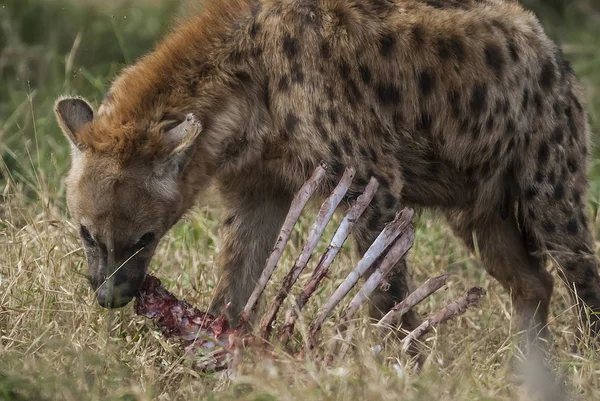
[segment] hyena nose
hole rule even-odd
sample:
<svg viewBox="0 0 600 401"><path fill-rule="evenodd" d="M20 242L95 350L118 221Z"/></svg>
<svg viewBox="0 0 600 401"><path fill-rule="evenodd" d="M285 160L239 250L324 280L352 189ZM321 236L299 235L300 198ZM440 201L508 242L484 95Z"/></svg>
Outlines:
<svg viewBox="0 0 600 401"><path fill-rule="evenodd" d="M131 291L128 286L120 285L115 285L114 280L108 280L98 288L96 292L97 301L103 308L121 308L128 304L133 298L135 294Z"/></svg>

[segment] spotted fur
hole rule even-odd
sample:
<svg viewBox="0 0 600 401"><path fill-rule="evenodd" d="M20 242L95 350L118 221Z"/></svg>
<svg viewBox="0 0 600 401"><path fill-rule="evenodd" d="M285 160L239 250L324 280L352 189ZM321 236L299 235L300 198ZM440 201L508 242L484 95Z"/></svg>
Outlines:
<svg viewBox="0 0 600 401"><path fill-rule="evenodd" d="M347 199L357 197L371 175L379 180L380 190L367 215L359 222L356 237L361 253L402 205L443 210L456 234L473 250L475 236L486 269L510 291L523 325L545 325L553 282L543 263L548 254L558 263L560 275L587 305L600 309L600 285L585 208L589 133L580 85L558 46L547 37L535 16L512 1L494 0L213 0L205 4L198 16L181 25L151 53L126 70L115 81L96 118L70 135L82 153L69 187L70 208L75 220L96 224L89 211L112 207L104 212L137 215L150 203L154 214L170 216L155 230L159 237L190 207L210 181L220 189L224 214L219 262L223 272L214 309L231 302L230 312L237 313L247 299L280 227L292 196L321 160L332 166L322 195L329 191L347 165L356 167L357 175ZM162 179L155 167L171 157L168 129L192 112L204 126L189 151L190 159L178 173ZM117 183L169 179L181 202L160 204L165 189L149 190L133 200L136 211L120 203L131 186ZM373 314L383 313L409 290L406 272L400 265L389 291L373 298ZM124 242L132 234L113 219L101 229ZM111 169L96 167L107 162Z"/></svg>

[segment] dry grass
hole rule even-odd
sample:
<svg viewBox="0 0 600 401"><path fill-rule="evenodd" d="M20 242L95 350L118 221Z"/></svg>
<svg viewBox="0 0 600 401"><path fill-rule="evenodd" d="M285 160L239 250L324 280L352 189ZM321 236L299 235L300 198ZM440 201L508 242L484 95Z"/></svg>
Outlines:
<svg viewBox="0 0 600 401"><path fill-rule="evenodd" d="M59 0L6 0L15 13L9 15L0 10L0 54L16 54L0 67L0 276L0 400L230 400L303 400L377 399L402 400L527 400L526 392L511 372L518 359L509 296L465 251L438 217L425 214L418 222L416 244L411 256L415 282L446 272L454 274L447 287L417 307L423 315L431 314L475 284L489 291L481 305L432 334L425 342L427 361L420 376L411 370L397 345L391 344L375 357L369 350L380 342L363 312L351 354L330 369L315 362L312 357L296 362L283 354L275 361L247 354L237 377L197 373L176 343L164 341L146 320L134 315L131 306L114 312L98 308L86 283L84 257L74 229L68 224L61 178L66 168L67 147L52 118L51 107L58 93L76 93L100 100L111 76L126 62L147 50L166 25L166 6L158 10L152 0L136 3L115 11L115 18L74 6L62 7ZM218 251L216 210L205 205L194 210L164 238L150 268L176 295L202 308L207 306L217 279L213 258ZM551 366L571 399L600 400L600 356L597 343L576 339L577 321L563 286L557 285L551 309ZM600 82L597 25L580 25L565 34L567 52L588 90L591 126L600 128ZM348 245L334 265L326 286L305 309L306 319L313 314L343 276L358 260ZM310 221L305 218L293 237L281 267L289 267L303 243ZM598 233L599 171L595 162L591 208L596 214L594 233ZM72 56L73 70L65 68L64 61L79 33L83 37L78 52ZM526 377L538 383L537 388L553 389L542 382L535 364L529 364ZM324 330L324 339L335 341L331 323ZM279 268L277 279L286 270Z"/></svg>
<svg viewBox="0 0 600 401"><path fill-rule="evenodd" d="M131 306L119 311L106 311L96 305L87 286L82 252L74 231L67 222L63 205L52 202L27 205L15 187L8 186L0 233L0 331L0 399L62 399L66 400L145 399L176 400L205 399L357 399L455 400L463 399L513 400L522 397L522 388L510 372L516 354L511 331L511 305L507 295L464 250L436 218L424 216L418 224L417 241L412 257L415 280L421 282L434 275L449 271L454 274L447 290L437 293L418 308L426 316L461 294L470 285L482 285L489 294L480 307L444 327L426 340L428 358L422 375L414 374L397 345L391 344L379 356L373 356L369 350L378 343L374 328L363 317L351 354L330 369L315 363L310 359L296 362L283 354L276 362L248 354L236 378L203 374L194 370L190 358L185 358L177 344L164 341L146 320L134 315ZM151 266L151 271L163 279L171 291L201 307L207 305L217 278L213 265L217 231L214 213L206 207L196 209L165 238ZM577 342L575 314L569 309L565 288L557 288L552 306L552 363L556 372L567 385L567 391L578 399L600 399L600 357L591 342ZM336 263L326 287L305 313L311 315L357 258L347 246ZM284 257L288 267L302 244L308 223L305 217ZM328 326L323 337L333 342L334 334ZM51 200L52 194L41 191Z"/></svg>

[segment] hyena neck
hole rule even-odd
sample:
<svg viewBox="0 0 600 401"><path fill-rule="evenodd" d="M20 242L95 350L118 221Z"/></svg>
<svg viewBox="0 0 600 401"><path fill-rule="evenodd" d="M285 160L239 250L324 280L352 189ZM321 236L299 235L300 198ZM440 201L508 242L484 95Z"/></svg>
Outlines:
<svg viewBox="0 0 600 401"><path fill-rule="evenodd" d="M117 114L121 120L126 121L130 119L160 121L171 116L184 116L191 113L202 123L202 132L196 139L194 155L186 170L184 188L194 198L211 178L238 172L261 158L266 137L270 131L270 118L265 102L265 75L253 40L249 40L254 16L250 1L215 0L207 3L200 15L169 35L156 49L133 66L125 70L115 82L100 112Z"/></svg>

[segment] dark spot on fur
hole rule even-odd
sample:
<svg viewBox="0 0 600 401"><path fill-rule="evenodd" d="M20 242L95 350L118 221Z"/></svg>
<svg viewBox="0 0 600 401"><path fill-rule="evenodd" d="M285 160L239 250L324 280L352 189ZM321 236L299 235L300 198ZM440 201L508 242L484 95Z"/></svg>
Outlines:
<svg viewBox="0 0 600 401"><path fill-rule="evenodd" d="M419 79L419 85L422 95L426 97L431 94L434 88L435 84L435 76L433 72L427 70L420 73Z"/></svg>
<svg viewBox="0 0 600 401"><path fill-rule="evenodd" d="M492 152L492 157L495 159L499 156L501 147L501 145L500 141L497 141L494 146L493 153Z"/></svg>
<svg viewBox="0 0 600 401"><path fill-rule="evenodd" d="M574 138L578 138L578 131L573 115L571 106L570 106L566 109L565 113L567 117L567 122L571 133Z"/></svg>
<svg viewBox="0 0 600 401"><path fill-rule="evenodd" d="M576 235L578 232L578 223L576 220L572 219L567 224L566 229L569 235Z"/></svg>
<svg viewBox="0 0 600 401"><path fill-rule="evenodd" d="M265 82L265 86L263 95L264 95L263 99L265 106L267 110L270 110L270 83L268 77Z"/></svg>
<svg viewBox="0 0 600 401"><path fill-rule="evenodd" d="M519 60L519 56L518 49L515 42L513 38L507 38L507 39L509 54L513 62L518 62Z"/></svg>
<svg viewBox="0 0 600 401"><path fill-rule="evenodd" d="M387 209L393 209L396 207L396 203L397 201L395 197L389 192L385 194L384 204Z"/></svg>
<svg viewBox="0 0 600 401"><path fill-rule="evenodd" d="M536 174L535 181L538 183L542 183L544 181L545 177L544 173L541 171L537 171Z"/></svg>
<svg viewBox="0 0 600 401"><path fill-rule="evenodd" d="M554 185L556 182L556 172L551 170L548 176L548 182L552 185ZM564 186L562 189L564 196ZM560 191L559 189L559 193L560 195ZM555 196L557 195L555 192Z"/></svg>
<svg viewBox="0 0 600 401"><path fill-rule="evenodd" d="M565 189L564 185L560 182L558 182L554 188L554 193L553 197L555 201L559 201L563 199L565 195ZM554 178L553 180L552 178L551 183L554 182ZM551 173L554 174L554 172Z"/></svg>
<svg viewBox="0 0 600 401"><path fill-rule="evenodd" d="M386 177L385 177L381 175L375 175L376 178L382 187L386 189L389 189L389 182Z"/></svg>
<svg viewBox="0 0 600 401"><path fill-rule="evenodd" d="M280 79L278 85L278 87L279 91L284 92L288 91L289 87L289 79L287 75L283 75Z"/></svg>
<svg viewBox="0 0 600 401"><path fill-rule="evenodd" d="M577 172L578 168L578 164L576 159L572 158L568 158L567 163L568 168L571 173L573 174Z"/></svg>
<svg viewBox="0 0 600 401"><path fill-rule="evenodd" d="M344 92L346 97L348 101L351 106L355 106L362 101L362 95L353 79L348 79L344 88Z"/></svg>
<svg viewBox="0 0 600 401"><path fill-rule="evenodd" d="M575 105L579 113L583 113L583 107L580 101L572 94L571 93L571 97L570 95L572 101Z"/></svg>
<svg viewBox="0 0 600 401"><path fill-rule="evenodd" d="M333 109L329 109L327 113L328 113L328 116L333 126L337 125L338 121L338 119L337 112Z"/></svg>
<svg viewBox="0 0 600 401"><path fill-rule="evenodd" d="M538 194L537 188L533 187L530 187L526 190L525 195L525 199L527 200L531 200L535 198Z"/></svg>
<svg viewBox="0 0 600 401"><path fill-rule="evenodd" d="M487 100L487 86L484 84L477 84L473 90L470 105L471 111L475 117L479 117L483 112L486 108Z"/></svg>
<svg viewBox="0 0 600 401"><path fill-rule="evenodd" d="M299 121L298 117L290 111L286 117L285 124L286 131L287 130L291 133L294 131Z"/></svg>
<svg viewBox="0 0 600 401"><path fill-rule="evenodd" d="M551 60L547 60L544 64L540 73L539 80L540 85L543 89L547 90L551 89L554 84L556 80L556 75L555 68Z"/></svg>
<svg viewBox="0 0 600 401"><path fill-rule="evenodd" d="M457 36L452 36L450 37L444 37L438 40L437 44L437 48L439 57L443 60L454 59L460 62L464 60L465 52L464 46L461 39Z"/></svg>
<svg viewBox="0 0 600 401"><path fill-rule="evenodd" d="M460 124L459 134L466 134L469 130L470 125L469 124L469 120L466 118L462 118Z"/></svg>
<svg viewBox="0 0 600 401"><path fill-rule="evenodd" d="M564 139L563 128L560 126L556 126L553 132L553 140L558 144L562 144Z"/></svg>
<svg viewBox="0 0 600 401"><path fill-rule="evenodd" d="M530 92L528 88L524 88L523 95L522 104L522 108L524 112L527 111L527 110L529 106L529 100Z"/></svg>
<svg viewBox="0 0 600 401"><path fill-rule="evenodd" d="M334 93L333 88L329 85L328 85L325 87L326 95L329 101L333 101L334 97Z"/></svg>
<svg viewBox="0 0 600 401"><path fill-rule="evenodd" d="M373 163L377 163L378 162L378 158L377 153L374 149L373 147L369 146L369 154L370 158Z"/></svg>
<svg viewBox="0 0 600 401"><path fill-rule="evenodd" d="M328 137L328 133L323 124L322 119L322 112L319 111L315 117L314 119L314 123L315 127L323 139L327 139Z"/></svg>
<svg viewBox="0 0 600 401"><path fill-rule="evenodd" d="M431 129L432 125L432 115L426 112L422 112L419 119L417 123L417 129L421 131L428 131Z"/></svg>
<svg viewBox="0 0 600 401"><path fill-rule="evenodd" d="M287 31L284 35L283 46L283 50L288 59L292 59L296 57L298 50L299 44L297 39L292 37Z"/></svg>
<svg viewBox="0 0 600 401"><path fill-rule="evenodd" d="M261 27L260 23L254 21L251 26L250 31L250 37L254 39L259 31L260 31Z"/></svg>
<svg viewBox="0 0 600 401"><path fill-rule="evenodd" d="M251 80L251 77L247 72L243 71L236 71L234 74L235 78L242 83L248 84Z"/></svg>
<svg viewBox="0 0 600 401"><path fill-rule="evenodd" d="M502 107L502 114L507 115L509 111L510 107L510 103L507 97L506 99L504 99Z"/></svg>
<svg viewBox="0 0 600 401"><path fill-rule="evenodd" d="M543 222L543 229L548 233L554 233L556 230L556 225L551 221L547 220Z"/></svg>
<svg viewBox="0 0 600 401"><path fill-rule="evenodd" d="M429 0L431 1L427 1L427 5L431 7L439 9L443 9L444 7L444 5L441 0Z"/></svg>
<svg viewBox="0 0 600 401"><path fill-rule="evenodd" d="M365 158L369 157L369 155L366 147L364 146L360 146L360 152L361 156L363 156Z"/></svg>
<svg viewBox="0 0 600 401"><path fill-rule="evenodd" d="M372 79L371 72L368 66L364 65L360 65L359 70L360 75L362 80L365 84L370 84L370 83Z"/></svg>
<svg viewBox="0 0 600 401"><path fill-rule="evenodd" d="M329 144L329 148L332 154L337 158L339 158L341 155L340 150L338 144L334 141L332 140Z"/></svg>
<svg viewBox="0 0 600 401"><path fill-rule="evenodd" d="M543 166L548 162L549 156L549 147L547 143L543 141L538 150L538 163L542 166Z"/></svg>
<svg viewBox="0 0 600 401"><path fill-rule="evenodd" d="M512 152L514 150L515 146L515 139L513 138L511 138L507 146L506 151L508 153Z"/></svg>
<svg viewBox="0 0 600 401"><path fill-rule="evenodd" d="M413 40L418 47L420 47L424 44L425 34L424 30L421 26L417 24L412 27L411 31Z"/></svg>
<svg viewBox="0 0 600 401"><path fill-rule="evenodd" d="M575 73L574 72L569 62L565 59L564 54L561 48L557 46L555 50L555 58L561 74L563 78L564 78Z"/></svg>
<svg viewBox="0 0 600 401"><path fill-rule="evenodd" d="M338 63L338 69L343 80L347 79L350 75L350 67L346 61L342 60Z"/></svg>
<svg viewBox="0 0 600 401"><path fill-rule="evenodd" d="M400 91L397 86L392 83L379 83L376 89L378 100L384 105L395 105L400 103L401 99L401 95Z"/></svg>
<svg viewBox="0 0 600 401"><path fill-rule="evenodd" d="M376 205L372 205L371 208L371 214L369 218L368 227L369 230L374 231L380 231L382 228L382 217L381 213L379 209Z"/></svg>
<svg viewBox="0 0 600 401"><path fill-rule="evenodd" d="M494 116L490 115L486 123L486 130L489 132L493 129L495 122Z"/></svg>
<svg viewBox="0 0 600 401"><path fill-rule="evenodd" d="M488 65L488 67L492 69L496 75L501 75L504 69L506 63L503 52L501 47L496 44L488 44L484 50L485 54L486 62Z"/></svg>
<svg viewBox="0 0 600 401"><path fill-rule="evenodd" d="M538 92L536 92L534 96L534 105L537 115L543 115L544 110L544 106L541 94Z"/></svg>
<svg viewBox="0 0 600 401"><path fill-rule="evenodd" d="M362 190L367 185L368 181L365 177L361 176L358 176L355 180L356 185Z"/></svg>
<svg viewBox="0 0 600 401"><path fill-rule="evenodd" d="M459 91L453 90L448 92L448 102L450 103L451 107L454 117L458 118L460 115L460 104L461 100Z"/></svg>
<svg viewBox="0 0 600 401"><path fill-rule="evenodd" d="M303 83L304 79L304 74L299 63L295 62L292 67L291 74L292 82L300 84Z"/></svg>
<svg viewBox="0 0 600 401"><path fill-rule="evenodd" d="M329 42L322 42L320 47L321 55L324 59L329 59L331 56L331 48Z"/></svg>
<svg viewBox="0 0 600 401"><path fill-rule="evenodd" d="M394 49L395 44L396 40L392 33L386 33L381 36L380 41L380 53L383 57L387 57L390 56Z"/></svg>
<svg viewBox="0 0 600 401"><path fill-rule="evenodd" d="M499 214L501 219L504 220L508 219L510 215L510 198L509 194L504 194L501 198L501 199L498 206L499 208Z"/></svg>
<svg viewBox="0 0 600 401"><path fill-rule="evenodd" d="M352 144L350 140L347 136L344 136L342 139L342 146L344 151L347 155L351 155L353 154L352 149Z"/></svg>
<svg viewBox="0 0 600 401"><path fill-rule="evenodd" d="M561 103L560 105L559 101L555 101L553 105L553 110L556 116L559 116L562 108L561 107Z"/></svg>

